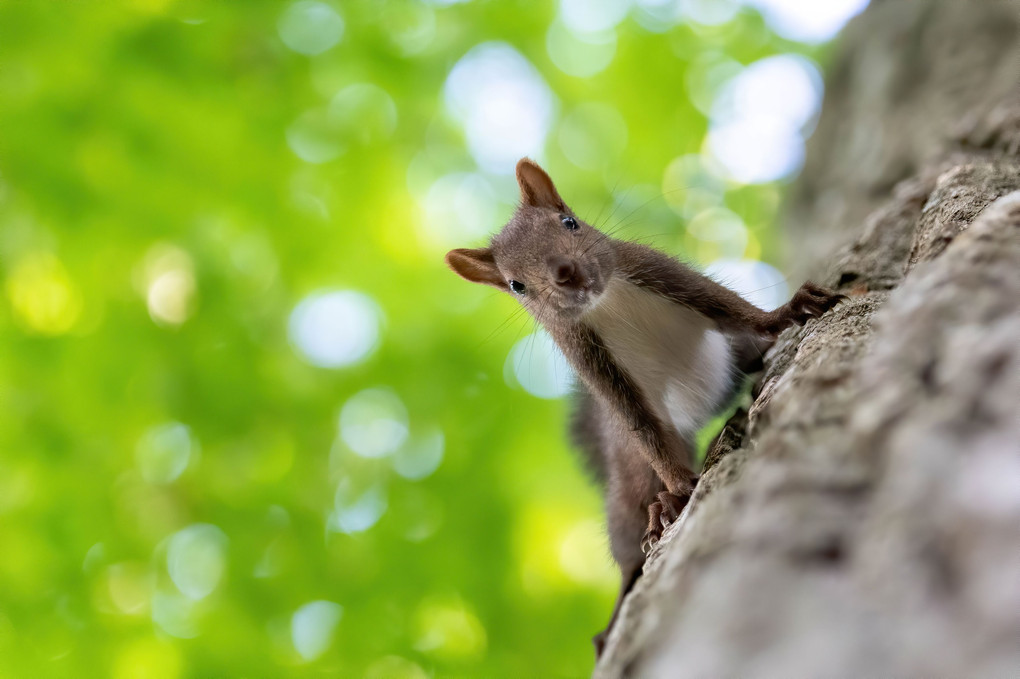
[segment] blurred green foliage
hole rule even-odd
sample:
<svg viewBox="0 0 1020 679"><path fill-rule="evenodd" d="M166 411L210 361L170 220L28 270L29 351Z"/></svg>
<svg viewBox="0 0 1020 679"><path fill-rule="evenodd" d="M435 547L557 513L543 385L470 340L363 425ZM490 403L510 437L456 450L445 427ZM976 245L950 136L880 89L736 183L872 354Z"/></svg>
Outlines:
<svg viewBox="0 0 1020 679"><path fill-rule="evenodd" d="M718 252L693 250L662 186L669 161L700 150L708 120L690 101L689 65L707 53L742 63L802 48L773 36L756 13L744 9L721 27L676 24L654 33L628 17L617 29L615 55L606 69L586 79L563 74L547 55L546 34L557 8L546 3L482 0L442 8L408 0L336 2L344 27L337 45L307 57L280 40L285 3L136 0L130 3L4 1L0 11L0 677L583 676L592 669L591 635L605 624L618 585L602 535L600 502L565 444L563 401L537 398L503 380L510 345L533 329L509 298L465 284L443 268L444 239L425 227L424 192L444 173L477 171L459 125L442 104L443 81L459 58L485 40L507 42L529 60L556 96L545 160L563 193L584 217L618 203L624 232L706 263ZM359 291L372 298L382 317L378 346L362 360L334 369L313 366L287 335L291 311L310 293L338 289ZM379 386L400 398L412 438L441 430L444 456L436 472L416 481L395 472L393 455L359 457L338 434L339 411L352 395ZM354 83L372 83L391 97L373 100L318 164L305 162L287 144L296 120ZM774 259L777 185L728 186L723 200L749 227L745 256ZM584 170L564 156L563 114L590 100L613 106L625 123L625 133L582 138L587 157L604 160ZM345 531L330 521L341 494L365 488L369 528ZM478 233L496 230L512 209L512 180L492 176L498 209Z"/></svg>

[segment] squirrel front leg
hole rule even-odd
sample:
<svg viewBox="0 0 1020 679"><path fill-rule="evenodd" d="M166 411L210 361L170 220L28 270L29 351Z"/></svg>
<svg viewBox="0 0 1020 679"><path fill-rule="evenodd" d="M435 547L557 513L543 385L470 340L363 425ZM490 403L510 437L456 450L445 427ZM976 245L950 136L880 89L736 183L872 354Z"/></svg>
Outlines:
<svg viewBox="0 0 1020 679"><path fill-rule="evenodd" d="M633 437L633 444L640 452L665 488L657 494L647 506L648 523L638 545L646 556L661 537L665 528L677 518L690 499L698 478L689 465L693 457L690 445L673 430L665 426L647 403L644 397L625 370L617 364L597 333L581 323L571 331L574 336L560 344L571 363L591 392L608 405ZM632 497L628 503L648 501Z"/></svg>
<svg viewBox="0 0 1020 679"><path fill-rule="evenodd" d="M643 454L668 491L682 498L689 498L697 477L689 466L690 458L688 446L666 427L648 404L643 394L623 368L617 364L597 333L585 324L578 324L569 331L572 336L558 343L569 361L593 394L607 404L638 440Z"/></svg>
<svg viewBox="0 0 1020 679"><path fill-rule="evenodd" d="M801 285L789 302L773 311L768 313L769 319L761 329L767 335L774 337L786 328L792 325L803 325L808 319L820 316L847 297L807 281Z"/></svg>
<svg viewBox="0 0 1020 679"><path fill-rule="evenodd" d="M790 325L802 325L810 318L820 316L846 297L809 282L803 284L788 303L772 311L764 311L747 301L736 293L666 254L643 245L624 241L614 241L621 274L634 284L653 291L676 303L687 307L716 322L722 330L734 332L753 332L772 339Z"/></svg>

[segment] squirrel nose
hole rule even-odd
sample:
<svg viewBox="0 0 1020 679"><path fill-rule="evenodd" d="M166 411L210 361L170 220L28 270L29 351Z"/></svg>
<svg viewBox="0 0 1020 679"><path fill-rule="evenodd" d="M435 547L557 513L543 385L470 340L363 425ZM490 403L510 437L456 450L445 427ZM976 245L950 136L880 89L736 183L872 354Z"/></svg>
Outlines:
<svg viewBox="0 0 1020 679"><path fill-rule="evenodd" d="M552 256L547 259L547 263L552 276L555 283L562 286L577 286L580 282L579 268L573 260L560 256Z"/></svg>

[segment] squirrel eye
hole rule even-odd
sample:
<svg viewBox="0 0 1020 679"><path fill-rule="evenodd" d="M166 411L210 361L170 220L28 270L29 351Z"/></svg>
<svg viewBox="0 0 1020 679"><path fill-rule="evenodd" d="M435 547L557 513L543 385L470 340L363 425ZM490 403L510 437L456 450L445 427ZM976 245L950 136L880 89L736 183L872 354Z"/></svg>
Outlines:
<svg viewBox="0 0 1020 679"><path fill-rule="evenodd" d="M517 295L523 295L526 289L524 284L519 282L515 280L510 280L509 285L510 289Z"/></svg>
<svg viewBox="0 0 1020 679"><path fill-rule="evenodd" d="M569 215L561 216L561 221L564 226L569 230L573 231L577 230L579 226L575 218Z"/></svg>

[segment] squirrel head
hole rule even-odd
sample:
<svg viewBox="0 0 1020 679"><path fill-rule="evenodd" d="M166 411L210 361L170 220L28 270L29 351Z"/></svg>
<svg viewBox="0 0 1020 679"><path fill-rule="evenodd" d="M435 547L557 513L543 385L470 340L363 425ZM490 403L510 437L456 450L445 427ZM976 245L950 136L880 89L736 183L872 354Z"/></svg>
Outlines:
<svg viewBox="0 0 1020 679"><path fill-rule="evenodd" d="M540 323L549 324L578 317L598 301L613 273L616 259L609 238L579 218L564 202L548 174L532 160L524 158L515 166L522 199L511 219L492 239L489 247L451 250L446 256L446 262L455 273L472 282L493 286L516 297Z"/></svg>

